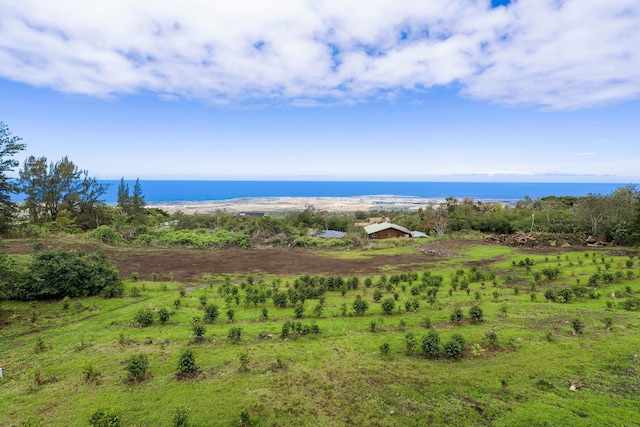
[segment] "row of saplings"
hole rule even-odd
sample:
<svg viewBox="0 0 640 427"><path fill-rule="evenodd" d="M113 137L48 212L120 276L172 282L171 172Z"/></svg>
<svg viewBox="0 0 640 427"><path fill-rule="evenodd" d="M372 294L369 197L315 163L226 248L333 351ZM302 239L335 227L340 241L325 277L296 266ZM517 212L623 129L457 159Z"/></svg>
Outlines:
<svg viewBox="0 0 640 427"><path fill-rule="evenodd" d="M124 367L127 374L125 382L132 384L141 383L150 377L148 356L143 353L136 353L126 359ZM176 380L187 380L197 377L201 371L197 363L193 350L185 349L179 355L175 376ZM101 408L92 413L89 420L89 424L95 427L120 426L122 421L119 413L111 409ZM190 425L188 413L184 407L177 407L172 416L171 425L184 427ZM99 383L98 379L100 375L92 363L88 362L82 366L82 375L86 382ZM244 351L239 357L239 372L249 372L249 355ZM228 337L232 343L239 342L241 337L241 328L231 328ZM249 418L247 411L242 411L239 421L234 425L242 426L251 425L246 422ZM287 370L288 366L282 359L278 358L277 363L273 365L273 369ZM287 327L295 328L296 324Z"/></svg>

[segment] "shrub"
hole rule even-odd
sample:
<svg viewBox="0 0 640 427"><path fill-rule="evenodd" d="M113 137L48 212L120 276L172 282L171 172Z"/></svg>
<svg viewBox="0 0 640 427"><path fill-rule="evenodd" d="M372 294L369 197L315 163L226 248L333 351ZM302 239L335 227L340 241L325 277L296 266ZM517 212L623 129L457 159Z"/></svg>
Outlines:
<svg viewBox="0 0 640 427"><path fill-rule="evenodd" d="M118 272L114 265L106 261L106 257L101 252L89 255L80 251L55 250L35 254L29 268L29 274L25 276L23 280L18 280L14 283L6 285L6 297L10 299L25 300L42 300L62 298L66 296L73 297L79 297L95 295L103 291L106 287L120 288L121 282L118 278Z"/></svg>
<svg viewBox="0 0 640 427"><path fill-rule="evenodd" d="M174 411L172 418L172 427L189 427L189 420L188 413L186 409L182 407L177 407Z"/></svg>
<svg viewBox="0 0 640 427"><path fill-rule="evenodd" d="M421 343L421 349L427 358L432 358L436 357L439 352L440 348L440 339L439 334L435 331L430 331L427 335L423 336Z"/></svg>
<svg viewBox="0 0 640 427"><path fill-rule="evenodd" d="M570 302L573 298L574 294L572 290L570 289L564 288L559 291L556 296L556 300L559 302L563 302L566 303Z"/></svg>
<svg viewBox="0 0 640 427"><path fill-rule="evenodd" d="M548 301L555 301L556 299L556 294L554 289L548 289L544 292L544 296L547 300Z"/></svg>
<svg viewBox="0 0 640 427"><path fill-rule="evenodd" d="M192 331L195 339L202 339L206 333L206 329L203 325L198 322L194 322L192 326Z"/></svg>
<svg viewBox="0 0 640 427"><path fill-rule="evenodd" d="M235 315L235 310L231 309L227 310L226 315L227 317L229 322L232 323L234 319Z"/></svg>
<svg viewBox="0 0 640 427"><path fill-rule="evenodd" d="M140 276L138 272L132 272L130 276L131 280L135 282L137 282L140 278Z"/></svg>
<svg viewBox="0 0 640 427"><path fill-rule="evenodd" d="M154 321L154 313L151 309L147 308L141 309L136 313L134 320L135 323L142 327L152 325Z"/></svg>
<svg viewBox="0 0 640 427"><path fill-rule="evenodd" d="M626 300L621 303L622 308L628 311L635 311L640 310L640 298L634 296L634 297L627 298Z"/></svg>
<svg viewBox="0 0 640 427"><path fill-rule="evenodd" d="M461 358L463 354L465 347L466 343L463 337L458 334L454 334L449 342L446 343L443 348L448 357L456 360Z"/></svg>
<svg viewBox="0 0 640 427"><path fill-rule="evenodd" d="M282 292L277 292L272 298L274 305L279 308L284 308L286 307L288 298L286 293Z"/></svg>
<svg viewBox="0 0 640 427"><path fill-rule="evenodd" d="M560 269L557 267L547 267L542 270L542 274L549 280L554 280L558 278L561 274Z"/></svg>
<svg viewBox="0 0 640 427"><path fill-rule="evenodd" d="M170 315L169 310L163 307L158 310L158 319L161 325L165 325L169 320Z"/></svg>
<svg viewBox="0 0 640 427"><path fill-rule="evenodd" d="M185 350L181 352L178 361L178 370L179 374L185 375L192 374L196 373L198 370L198 366L196 365L195 356L191 350Z"/></svg>
<svg viewBox="0 0 640 427"><path fill-rule="evenodd" d="M247 353L246 352L242 352L239 356L239 360L240 364L239 369L240 371L247 372L249 369L249 357Z"/></svg>
<svg viewBox="0 0 640 427"><path fill-rule="evenodd" d="M100 374L99 373L93 364L93 363L87 360L82 363L81 368L81 372L82 376L86 383L87 382L92 382L96 380Z"/></svg>
<svg viewBox="0 0 640 427"><path fill-rule="evenodd" d="M571 324L573 331L577 334L582 334L584 331L584 326L585 328L584 322L580 319L576 317L571 320Z"/></svg>
<svg viewBox="0 0 640 427"><path fill-rule="evenodd" d="M227 338L233 343L238 343L241 341L242 329L243 328L237 327L233 327L229 330Z"/></svg>
<svg viewBox="0 0 640 427"><path fill-rule="evenodd" d="M357 295L353 303L353 308L356 315L359 316L363 315L368 309L369 307L368 303L359 295Z"/></svg>
<svg viewBox="0 0 640 427"><path fill-rule="evenodd" d="M62 301L62 309L66 311L67 310L69 309L70 304L70 300L68 296L65 296Z"/></svg>
<svg viewBox="0 0 640 427"><path fill-rule="evenodd" d="M133 355L127 359L124 369L128 372L128 381L138 382L142 381L146 378L147 374L148 364L148 358L144 353L139 353Z"/></svg>
<svg viewBox="0 0 640 427"><path fill-rule="evenodd" d="M294 307L294 314L295 318L302 318L304 313L304 305L302 302L298 302Z"/></svg>
<svg viewBox="0 0 640 427"><path fill-rule="evenodd" d="M453 322L457 322L459 323L463 318L463 313L460 307L455 307L454 310L450 316L451 321Z"/></svg>
<svg viewBox="0 0 640 427"><path fill-rule="evenodd" d="M432 328L432 322L430 318L428 316L423 319L422 326L428 329Z"/></svg>
<svg viewBox="0 0 640 427"><path fill-rule="evenodd" d="M261 318L259 318L263 321L267 321L268 319L268 309L265 307L263 307L261 313Z"/></svg>
<svg viewBox="0 0 640 427"><path fill-rule="evenodd" d="M217 305L207 305L205 309L204 320L209 323L213 323L215 322L219 315L219 309Z"/></svg>
<svg viewBox="0 0 640 427"><path fill-rule="evenodd" d="M115 411L108 409L99 409L94 412L90 417L89 421L89 425L93 427L119 427L121 424L121 420L119 415Z"/></svg>
<svg viewBox="0 0 640 427"><path fill-rule="evenodd" d="M375 302L379 302L380 301L382 297L382 291L381 293L380 289L375 289L373 293L373 298Z"/></svg>
<svg viewBox="0 0 640 427"><path fill-rule="evenodd" d="M475 305L470 308L469 313L470 319L471 317L472 322L477 323L482 321L483 319L483 313L482 309L477 305Z"/></svg>
<svg viewBox="0 0 640 427"><path fill-rule="evenodd" d="M414 334L410 332L405 335L405 342L408 354L413 354L418 344Z"/></svg>
<svg viewBox="0 0 640 427"><path fill-rule="evenodd" d="M485 338L488 344L495 347L499 346L499 343L497 335L495 331L488 331L486 332L485 333Z"/></svg>
<svg viewBox="0 0 640 427"><path fill-rule="evenodd" d="M390 353L390 347L388 343L383 343L380 347L380 352L382 357L388 357Z"/></svg>
<svg viewBox="0 0 640 427"><path fill-rule="evenodd" d="M394 299L390 298L386 298L382 303L382 309L385 315L391 315L395 307L395 303Z"/></svg>
<svg viewBox="0 0 640 427"><path fill-rule="evenodd" d="M206 295L202 295L199 297L199 301L201 308L205 309L207 305L208 299Z"/></svg>

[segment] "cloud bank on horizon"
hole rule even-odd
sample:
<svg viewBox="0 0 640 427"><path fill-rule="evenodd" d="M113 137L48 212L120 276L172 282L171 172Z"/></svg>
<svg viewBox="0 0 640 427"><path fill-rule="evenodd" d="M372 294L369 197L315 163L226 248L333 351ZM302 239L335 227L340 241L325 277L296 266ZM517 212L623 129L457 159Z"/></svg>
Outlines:
<svg viewBox="0 0 640 427"><path fill-rule="evenodd" d="M237 0L233 1L175 0L132 1L120 0L75 1L1 0L0 5L0 77L66 93L103 97L150 92L162 97L178 97L220 104L264 104L309 105L362 102L372 99L393 99L439 86L456 86L462 96L503 104L557 110L573 110L614 104L640 98L640 2L634 0L521 0L493 8L489 0L457 0L430 2L419 0L371 0L366 2L278 0Z"/></svg>

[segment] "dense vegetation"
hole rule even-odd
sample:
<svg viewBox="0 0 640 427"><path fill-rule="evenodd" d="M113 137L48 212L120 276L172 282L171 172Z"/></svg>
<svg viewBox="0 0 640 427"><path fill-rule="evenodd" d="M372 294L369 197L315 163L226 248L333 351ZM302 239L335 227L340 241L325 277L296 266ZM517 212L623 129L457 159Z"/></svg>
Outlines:
<svg viewBox="0 0 640 427"><path fill-rule="evenodd" d="M4 376L0 397L0 411L9 425L339 425L564 425L634 425L637 413L640 287L637 253L599 249L587 252L552 249L539 253L504 247L473 244L459 250L463 257L408 267L389 265L386 273L342 277L333 275L269 276L206 275L200 283L187 284L163 281L126 280L121 298L77 297L34 303L4 301L0 307L0 325L4 339L0 344ZM358 256L353 250L343 256Z"/></svg>

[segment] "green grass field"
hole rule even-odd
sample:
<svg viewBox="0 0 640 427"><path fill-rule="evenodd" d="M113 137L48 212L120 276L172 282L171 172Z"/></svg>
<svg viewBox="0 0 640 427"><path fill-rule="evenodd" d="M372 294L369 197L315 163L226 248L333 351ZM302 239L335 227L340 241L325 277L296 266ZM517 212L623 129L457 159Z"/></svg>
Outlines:
<svg viewBox="0 0 640 427"><path fill-rule="evenodd" d="M239 290L240 303L226 302L218 291L224 278L210 276L209 284L187 284L189 291L180 298L181 283L126 281L127 297L115 299L89 298L71 301L66 310L61 301L33 303L0 302L0 363L4 376L0 381L0 426L86 426L93 413L102 408L118 414L124 426L171 426L176 408L184 408L192 426L258 425L263 426L413 426L436 425L463 426L640 426L640 333L639 310L624 310L623 304L640 294L640 260L623 256L613 256L604 251L522 254L516 249L478 244L459 250L469 257L435 262L429 273L444 276L434 301L425 290L413 296L410 288L421 283L422 269L416 281L381 286L382 300L398 298L390 316L372 298L381 277L372 275L373 286L365 288L363 275L356 290L326 292L322 315L314 311L318 299L306 299L303 317L295 320L293 304L277 309L270 297L264 303L244 305L244 290ZM461 360L451 359L442 349L436 358L427 358L419 349L407 350L406 335L412 333L418 343L431 330L439 333L441 346L458 333L467 342ZM203 323L206 330L203 340L195 340L192 330L193 318L203 318L202 296L221 310L215 323ZM141 382L127 381L126 359L140 352L148 357L148 376ZM178 359L185 348L193 351L200 372L192 379L177 379ZM321 334L279 337L287 320L317 325ZM544 293L552 288L557 292L577 286L585 287L585 294L565 302L548 302ZM278 284L283 291L296 277L254 277L254 286L269 290ZM140 327L133 321L140 309L151 309L156 316L153 326ZM611 274L615 282L589 287L589 278L597 272ZM370 304L364 316L355 316L352 305L357 294ZM483 321L471 323L468 310L476 304L483 310ZM166 307L171 314L168 324L159 325L156 311ZM450 287L454 276L468 281L469 291ZM234 344L227 338L231 328L241 328L241 341ZM388 247L379 254L405 253L407 247ZM451 322L451 315L458 306L464 315L462 322ZM558 268L559 277L550 281L541 271ZM232 275L233 286L239 287L245 278ZM225 314L230 307L236 312L232 324ZM339 256L376 256L352 251ZM420 307L405 310L405 303L416 301ZM261 319L263 307L269 311L267 320ZM97 375L87 381L90 366ZM498 344L488 341L493 330ZM261 339L260 334L270 334L273 338ZM519 263L529 257L529 265Z"/></svg>

